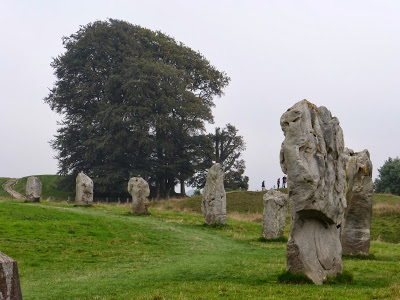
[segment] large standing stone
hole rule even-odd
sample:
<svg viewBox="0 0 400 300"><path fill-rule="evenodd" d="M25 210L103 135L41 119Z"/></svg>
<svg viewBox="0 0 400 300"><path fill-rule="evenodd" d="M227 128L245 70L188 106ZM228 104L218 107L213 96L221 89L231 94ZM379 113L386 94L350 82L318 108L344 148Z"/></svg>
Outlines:
<svg viewBox="0 0 400 300"><path fill-rule="evenodd" d="M373 184L372 177L372 164L368 150L360 152L355 152L350 149L346 149L346 177L347 181L346 190L347 209L345 211L344 219L342 225L342 232L341 239L344 254L358 255L356 254L368 255L370 246L370 229L372 213Z"/></svg>
<svg viewBox="0 0 400 300"><path fill-rule="evenodd" d="M263 197L264 209L263 213L262 226L262 237L269 239L276 239L282 237L286 221L286 216L288 208L288 195L276 190L270 189Z"/></svg>
<svg viewBox="0 0 400 300"><path fill-rule="evenodd" d="M17 262L0 251L0 300L18 300L22 299L19 277L18 271Z"/></svg>
<svg viewBox="0 0 400 300"><path fill-rule="evenodd" d="M329 110L324 107L317 107L306 100L297 103L282 115L280 122L285 135L285 139L282 144L280 158L282 171L287 175L291 221L290 235L287 246L287 271L294 273L304 273L317 284L321 284L327 276L334 276L342 272L342 250L339 231L336 227L339 218L343 213L346 203L344 195L346 182L345 175L344 148L343 134L337 118L332 116Z"/></svg>
<svg viewBox="0 0 400 300"><path fill-rule="evenodd" d="M131 194L132 198L131 213L134 214L148 214L148 202L147 197L149 196L150 192L149 186L148 184L143 178L139 177L134 177L129 180L128 185L128 192Z"/></svg>
<svg viewBox="0 0 400 300"><path fill-rule="evenodd" d="M77 175L76 180L76 196L75 203L76 205L89 206L93 204L93 183L92 179L83 173L82 172Z"/></svg>
<svg viewBox="0 0 400 300"><path fill-rule="evenodd" d="M41 197L42 191L42 184L38 178L32 176L27 179L26 190L26 200L30 202L39 202Z"/></svg>
<svg viewBox="0 0 400 300"><path fill-rule="evenodd" d="M217 163L210 168L208 172L205 186L203 192L203 197L202 204L201 208L205 219L205 224L212 224L217 223L222 224L226 224L226 195L224 187L224 172L221 164Z"/></svg>

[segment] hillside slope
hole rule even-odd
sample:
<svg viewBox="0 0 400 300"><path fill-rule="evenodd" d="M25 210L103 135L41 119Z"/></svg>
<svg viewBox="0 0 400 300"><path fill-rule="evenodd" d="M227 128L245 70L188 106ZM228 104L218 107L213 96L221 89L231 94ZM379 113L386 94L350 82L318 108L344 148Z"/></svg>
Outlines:
<svg viewBox="0 0 400 300"><path fill-rule="evenodd" d="M42 184L42 200L46 200L51 197L53 201L66 201L69 195L73 199L75 195L75 191L63 191L58 188L57 183L59 179L59 175L31 175L38 177ZM27 179L31 176L27 176L19 179L17 184L13 185L13 189L23 195L27 194L26 193L26 187Z"/></svg>
<svg viewBox="0 0 400 300"><path fill-rule="evenodd" d="M3 188L3 184L4 184L11 178L5 177L0 177L0 187L1 185L0 192L0 197L9 197L9 195Z"/></svg>
<svg viewBox="0 0 400 300"><path fill-rule="evenodd" d="M373 199L374 207L371 228L371 239L374 240L395 243L400 243L400 197L386 194L374 194ZM227 216L235 219L260 223L262 219L263 205L263 196L266 192L239 191L227 192ZM176 199L156 201L151 201L151 207L156 209L186 212L193 212L201 215L201 206L202 196L197 196L183 199ZM67 200L69 195L74 200L74 191L60 191L57 187L58 175L38 175L43 185L43 194L42 199L45 200L52 196L53 201L63 201ZM28 177L24 177L12 188L22 194L25 194L26 181ZM280 189L282 192L287 193L287 189ZM287 220L288 225L291 220ZM3 194L0 195L7 196Z"/></svg>

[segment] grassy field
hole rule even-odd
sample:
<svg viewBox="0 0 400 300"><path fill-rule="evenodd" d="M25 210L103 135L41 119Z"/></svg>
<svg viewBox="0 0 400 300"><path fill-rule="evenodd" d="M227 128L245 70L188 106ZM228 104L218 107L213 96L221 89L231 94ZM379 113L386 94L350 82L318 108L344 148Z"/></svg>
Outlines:
<svg viewBox="0 0 400 300"><path fill-rule="evenodd" d="M400 243L400 197L386 194L374 194L373 199L373 215L371 227L371 239L374 240L395 243ZM227 193L227 215L232 218L240 220L260 223L262 219L263 205L263 196L266 192L259 192L236 191ZM155 201L150 206L156 209L189 212L201 214L201 207L202 195L184 199L175 199L167 201ZM286 192L285 188L280 191ZM289 223L289 216L287 221Z"/></svg>
<svg viewBox="0 0 400 300"><path fill-rule="evenodd" d="M260 240L261 224L228 218L228 226L216 228L204 225L202 214L182 212L173 207L169 210L161 210L159 203L151 210L151 216L133 216L129 214L129 205L95 205L89 208L77 207L61 202L27 203L0 197L0 250L18 261L22 291L24 299L383 299L400 299L400 247L399 240L394 243L383 242L382 232L378 233L379 239L371 242L371 257L367 259L344 257L344 269L354 275L353 283L317 286L311 285L286 285L277 283L277 278L285 269L285 242L264 242ZM386 215L375 215L374 219L387 219L391 222L399 222L399 214L395 220L389 220ZM241 215L253 213L243 208ZM285 233L287 239L288 231L287 227Z"/></svg>

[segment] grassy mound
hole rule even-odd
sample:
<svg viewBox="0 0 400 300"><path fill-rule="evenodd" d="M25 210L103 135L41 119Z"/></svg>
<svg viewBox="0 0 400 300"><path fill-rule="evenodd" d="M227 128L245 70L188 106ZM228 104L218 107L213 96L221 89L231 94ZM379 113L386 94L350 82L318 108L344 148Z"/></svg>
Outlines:
<svg viewBox="0 0 400 300"><path fill-rule="evenodd" d="M53 201L66 201L70 195L73 199L75 196L75 191L63 191L58 188L57 183L59 179L59 175L31 175L38 177L42 184L42 200L46 200L51 197ZM18 183L13 186L13 189L23 195L26 195L26 186L27 180L29 176L19 179Z"/></svg>

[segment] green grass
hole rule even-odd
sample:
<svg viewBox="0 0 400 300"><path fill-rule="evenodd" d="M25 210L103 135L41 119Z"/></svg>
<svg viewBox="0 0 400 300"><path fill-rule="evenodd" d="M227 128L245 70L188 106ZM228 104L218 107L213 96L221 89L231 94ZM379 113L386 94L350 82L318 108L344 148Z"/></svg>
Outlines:
<svg viewBox="0 0 400 300"><path fill-rule="evenodd" d="M267 192L238 191L226 192L227 198L227 213L232 212L249 213L263 213L263 195ZM194 197L186 198L181 200L173 206L181 209L186 208L191 210L195 212L201 213L201 206L202 196L192 196ZM400 196L397 196L389 194L373 194L373 204L381 203L393 205L394 204L400 204ZM287 193L287 189L280 189L278 190L284 193ZM165 201L161 201L160 203L154 206L165 204Z"/></svg>
<svg viewBox="0 0 400 300"><path fill-rule="evenodd" d="M400 204L400 196L398 196L390 194L376 194L376 192L373 196L373 204L381 203L392 204Z"/></svg>
<svg viewBox="0 0 400 300"><path fill-rule="evenodd" d="M374 194L373 199L373 204L381 209L374 210L371 227L371 239L381 241L393 243L400 243L400 197L388 194ZM259 222L263 211L263 195L267 192L237 191L227 192L227 214L237 212L241 214L251 213L261 215L258 217L251 218ZM64 201L70 196L74 199L74 191L60 191L56 186L59 176L55 175L37 175L42 183L42 199L45 200L51 197L56 201ZM201 207L202 195L173 201L161 201L152 203L152 207L170 210L190 211L201 214ZM19 181L13 188L25 196L26 182L28 177L23 177ZM8 195L4 190L0 190L0 196L7 197ZM0 183L4 183L9 178L0 178ZM281 192L287 193L287 189L280 189Z"/></svg>
<svg viewBox="0 0 400 300"><path fill-rule="evenodd" d="M371 239L374 240L383 241L391 243L400 243L400 213L394 213L389 215L373 215L371 222Z"/></svg>
<svg viewBox="0 0 400 300"><path fill-rule="evenodd" d="M51 196L53 201L66 201L69 195L73 200L75 196L75 191L65 191L61 190L57 187L57 183L59 179L59 175L31 175L38 177L42 184L42 201L46 200ZM19 179L18 183L13 186L13 189L23 195L26 195L26 186L27 180L29 176Z"/></svg>
<svg viewBox="0 0 400 300"><path fill-rule="evenodd" d="M227 198L227 213L233 212L246 213L263 213L263 195L267 192L238 191L226 192ZM201 213L201 206L202 196L193 196L193 197L182 199L173 204L173 206L182 210L185 208L190 210L194 212ZM166 201L161 201L155 204L155 207L167 204ZM287 189L280 189L284 191ZM172 209L172 204L170 206Z"/></svg>
<svg viewBox="0 0 400 300"><path fill-rule="evenodd" d="M288 272L290 271L285 271L278 276L278 278L277 282L283 284L313 284L313 282L309 277L302 273L300 274L295 274Z"/></svg>
<svg viewBox="0 0 400 300"><path fill-rule="evenodd" d="M325 281L324 280L324 284L341 284L352 283L354 279L354 278L353 274L348 271L344 271L344 272L334 277L327 277Z"/></svg>
<svg viewBox="0 0 400 300"><path fill-rule="evenodd" d="M2 187L3 184L7 182L10 178L0 177L0 197L9 197L9 195Z"/></svg>
<svg viewBox="0 0 400 300"><path fill-rule="evenodd" d="M374 240L392 243L400 243L400 197L387 194L374 194L373 198L374 206L379 209L374 209L371 224L371 239ZM263 209L263 196L266 192L235 191L227 193L227 214L238 212L242 214L254 213L262 215ZM195 212L201 215L201 206L202 196L195 196L189 198L166 201L162 200L151 204L152 207L170 210L185 211ZM284 192L288 192L286 189L280 189ZM255 219L260 223L260 217ZM288 218L287 225L291 222Z"/></svg>
<svg viewBox="0 0 400 300"><path fill-rule="evenodd" d="M278 283L278 277L285 269L285 241L260 241L261 224L228 219L227 226L220 227L204 226L203 215L152 209L150 216L133 216L129 214L129 205L95 205L91 207L75 207L71 204L50 202L40 203L29 203L1 198L0 203L0 250L18 261L23 299L269 299L376 299L380 298L395 299L400 298L400 245L373 241L370 246L373 259L359 259L355 257L343 257L344 269L355 277L353 281L319 286L296 284L287 285Z"/></svg>

